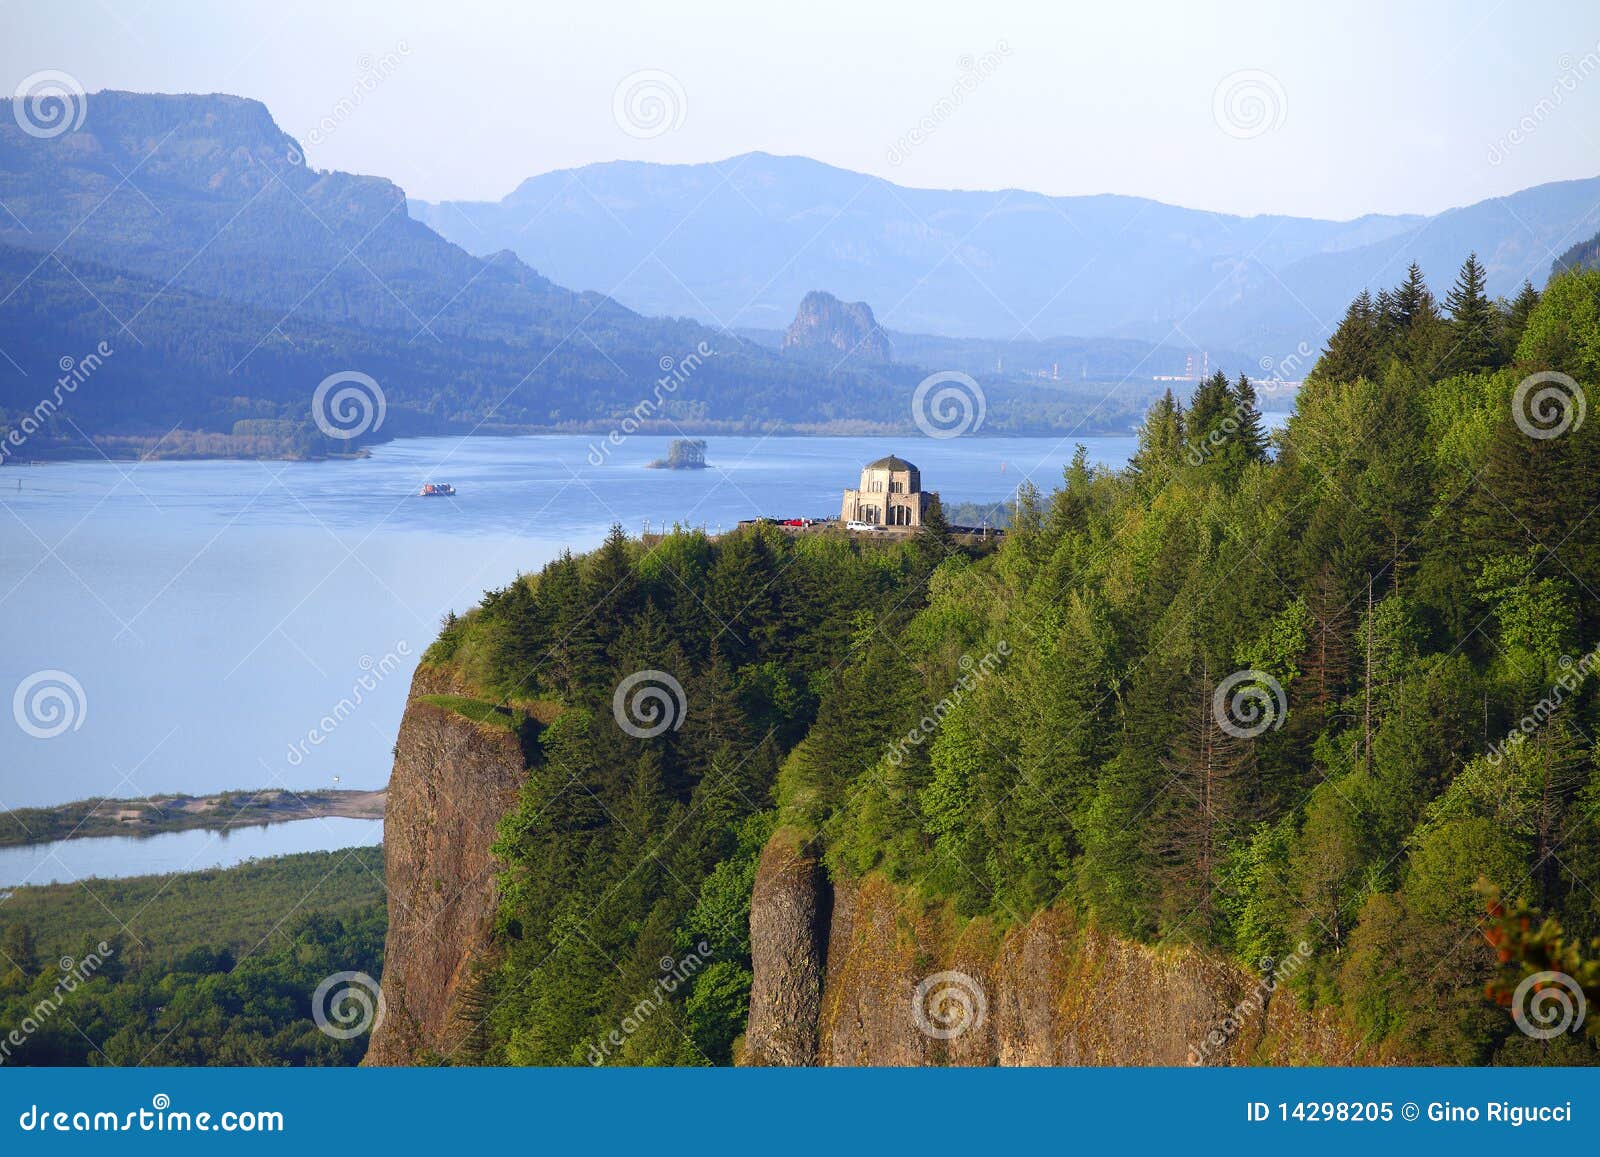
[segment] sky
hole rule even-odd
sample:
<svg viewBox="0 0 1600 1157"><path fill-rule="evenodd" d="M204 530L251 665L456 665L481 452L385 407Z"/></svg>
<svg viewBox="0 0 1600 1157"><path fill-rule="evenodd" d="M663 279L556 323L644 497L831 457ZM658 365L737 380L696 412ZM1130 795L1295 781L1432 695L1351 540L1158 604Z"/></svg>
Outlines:
<svg viewBox="0 0 1600 1157"><path fill-rule="evenodd" d="M1600 176L1600 5L1595 0L1305 4L903 1L583 3L257 0L0 0L0 87L11 91L42 71L65 72L86 89L233 93L262 99L316 167L388 176L418 199L498 199L533 174L600 161L707 162L754 150L802 155L921 188L1023 188L1054 194L1126 193L1214 211L1348 218L1371 212L1435 212L1548 181Z"/></svg>

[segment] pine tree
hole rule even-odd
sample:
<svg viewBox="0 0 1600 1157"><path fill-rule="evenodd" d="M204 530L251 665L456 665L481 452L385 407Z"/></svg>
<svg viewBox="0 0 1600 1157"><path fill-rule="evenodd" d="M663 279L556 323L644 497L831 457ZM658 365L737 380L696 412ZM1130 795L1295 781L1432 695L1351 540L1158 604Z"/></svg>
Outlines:
<svg viewBox="0 0 1600 1157"><path fill-rule="evenodd" d="M1313 372L1315 378L1335 382L1351 382L1361 378L1375 379L1380 367L1380 351L1384 340L1382 311L1388 308L1386 293L1382 306L1375 304L1370 292L1364 289L1348 308L1340 324L1329 340Z"/></svg>
<svg viewBox="0 0 1600 1157"><path fill-rule="evenodd" d="M1540 299L1540 293L1532 286L1531 281L1525 280L1521 289L1506 309L1500 328L1502 344L1502 365L1513 360L1529 319Z"/></svg>
<svg viewBox="0 0 1600 1157"><path fill-rule="evenodd" d="M1143 480L1159 484L1182 458L1183 410L1169 387L1151 408L1138 432L1138 446L1129 463L1130 469Z"/></svg>
<svg viewBox="0 0 1600 1157"><path fill-rule="evenodd" d="M1174 705L1183 718L1170 752L1161 764L1169 779L1162 790L1166 800L1155 817L1156 850L1164 869L1167 921L1172 931L1180 930L1185 921L1198 917L1202 928L1209 932L1217 872L1225 846L1236 835L1241 774L1250 754L1244 742L1222 730L1212 699L1216 689L1204 660L1195 675L1185 683L1183 701Z"/></svg>
<svg viewBox="0 0 1600 1157"><path fill-rule="evenodd" d="M1234 437L1245 459L1250 462L1265 462L1268 456L1269 439L1264 429L1261 412L1258 407L1256 391L1247 376L1241 374L1233 390L1237 428Z"/></svg>
<svg viewBox="0 0 1600 1157"><path fill-rule="evenodd" d="M939 499L935 494L928 499L921 523L913 537L911 547L914 571L918 585L925 590L933 571L955 551L955 545Z"/></svg>
<svg viewBox="0 0 1600 1157"><path fill-rule="evenodd" d="M1420 319L1436 313L1435 300L1427 285L1419 264L1413 261L1408 268L1406 279L1391 294L1392 315L1398 328L1407 331Z"/></svg>
<svg viewBox="0 0 1600 1157"><path fill-rule="evenodd" d="M1446 298L1446 306L1450 315L1450 348L1446 368L1453 372L1471 372L1495 367L1501 363L1502 351L1498 313L1486 294L1486 273L1472 252L1462 266L1455 283Z"/></svg>
<svg viewBox="0 0 1600 1157"><path fill-rule="evenodd" d="M39 970L39 962L34 934L29 924L20 921L7 925L4 943L0 947L0 964L19 970L23 977L30 978Z"/></svg>
<svg viewBox="0 0 1600 1157"><path fill-rule="evenodd" d="M1406 280L1394 290L1391 298L1396 335L1395 353L1423 380L1431 380L1438 370L1444 354L1448 352L1449 334L1437 307L1436 300L1426 283L1419 265L1414 261L1408 268Z"/></svg>
<svg viewBox="0 0 1600 1157"><path fill-rule="evenodd" d="M1225 373L1218 371L1197 385L1188 408L1184 415L1185 460L1192 466L1199 466L1210 460L1228 435L1222 428L1232 409L1231 391Z"/></svg>

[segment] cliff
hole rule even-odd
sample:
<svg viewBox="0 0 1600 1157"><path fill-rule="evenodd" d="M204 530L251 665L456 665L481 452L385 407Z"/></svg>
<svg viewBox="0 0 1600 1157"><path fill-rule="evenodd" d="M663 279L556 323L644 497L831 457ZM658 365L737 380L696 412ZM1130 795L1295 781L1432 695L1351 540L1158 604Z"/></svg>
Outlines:
<svg viewBox="0 0 1600 1157"><path fill-rule="evenodd" d="M779 831L763 854L751 907L754 983L742 1064L909 1065L1094 1065L1371 1064L1384 1060L1350 1038L1327 1013L1304 1010L1272 983L1228 960L1189 949L1154 948L1113 937L1056 908L1040 912L1025 923L1001 930L985 918L961 923L942 903L926 902L878 877L830 888L812 850L792 832Z"/></svg>
<svg viewBox="0 0 1600 1157"><path fill-rule="evenodd" d="M925 899L878 876L830 882L815 841L791 826L773 834L757 865L750 917L753 980L745 1038L736 1060L742 1065L1355 1065L1396 1060L1359 1044L1327 1010L1304 1010L1274 982L1228 959L1189 948L1154 947L1118 938L1056 907L1004 928L987 918L960 920L943 901ZM365 1064L416 1064L453 1056L475 1028L464 983L492 951L496 864L489 850L500 818L512 806L525 775L526 754L514 730L475 721L427 698L471 693L438 668L419 668L400 732L384 830L390 918L382 983L387 1015L373 1036ZM1285 979L1299 962L1291 958L1276 967Z"/></svg>
<svg viewBox="0 0 1600 1157"><path fill-rule="evenodd" d="M886 334L879 326L870 307L864 302L844 303L830 293L813 291L806 294L783 340L783 351L824 357L836 362L859 364L879 364L892 362L892 349Z"/></svg>
<svg viewBox="0 0 1600 1157"><path fill-rule="evenodd" d="M475 1026L461 1012L462 984L488 952L496 898L491 847L499 819L510 808L523 781L526 759L515 731L476 721L421 697L466 693L447 672L423 665L415 675L396 746L384 832L389 918L382 983L386 1016L373 1033L366 1065L409 1064L452 1055Z"/></svg>

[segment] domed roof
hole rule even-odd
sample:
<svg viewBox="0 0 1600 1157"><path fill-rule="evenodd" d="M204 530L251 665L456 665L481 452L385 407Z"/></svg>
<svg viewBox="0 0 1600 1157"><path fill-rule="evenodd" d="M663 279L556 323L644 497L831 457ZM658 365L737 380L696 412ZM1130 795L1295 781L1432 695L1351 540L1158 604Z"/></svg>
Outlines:
<svg viewBox="0 0 1600 1157"><path fill-rule="evenodd" d="M893 471L919 471L915 465L893 455L888 455L868 464L864 469L870 470L881 469Z"/></svg>

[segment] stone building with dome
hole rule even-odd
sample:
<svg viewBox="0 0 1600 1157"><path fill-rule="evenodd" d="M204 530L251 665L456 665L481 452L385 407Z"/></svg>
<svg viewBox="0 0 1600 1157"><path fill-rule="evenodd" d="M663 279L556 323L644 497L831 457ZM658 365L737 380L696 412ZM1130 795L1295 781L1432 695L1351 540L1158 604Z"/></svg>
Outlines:
<svg viewBox="0 0 1600 1157"><path fill-rule="evenodd" d="M859 488L844 491L840 519L846 522L857 522L886 527L920 527L931 503L937 501L937 493L922 491L919 467L891 454L870 463L862 469Z"/></svg>

